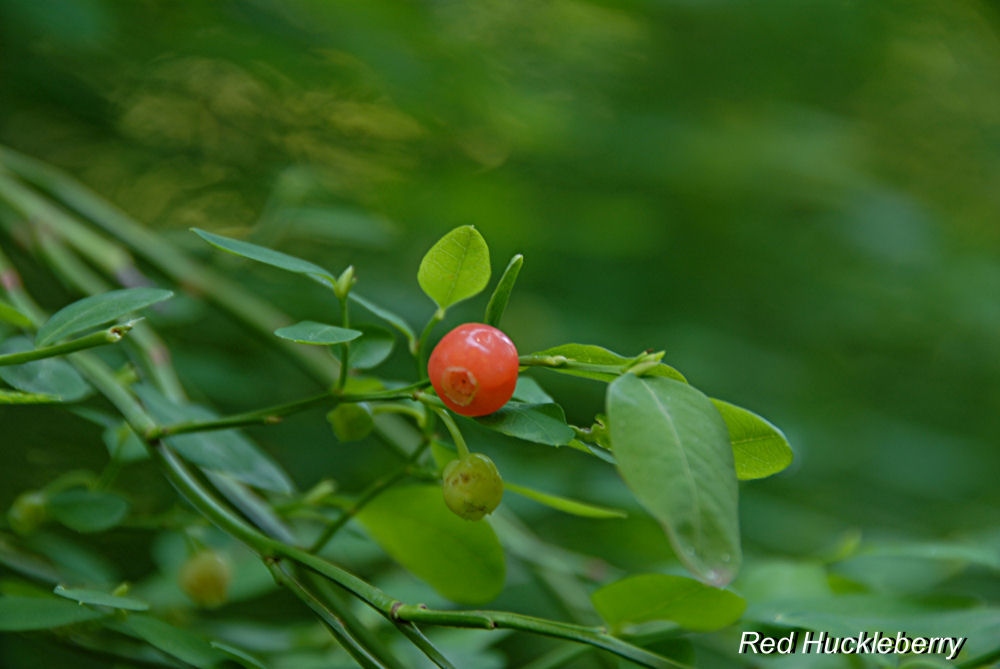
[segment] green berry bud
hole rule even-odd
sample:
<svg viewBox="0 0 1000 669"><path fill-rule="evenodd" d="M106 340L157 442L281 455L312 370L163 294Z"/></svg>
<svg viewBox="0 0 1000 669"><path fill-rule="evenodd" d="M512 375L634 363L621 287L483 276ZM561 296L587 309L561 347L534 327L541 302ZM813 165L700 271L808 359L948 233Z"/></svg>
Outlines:
<svg viewBox="0 0 1000 669"><path fill-rule="evenodd" d="M338 440L342 442L348 442L361 440L370 434L374 427L373 413L366 403L348 403L339 406L328 413L327 417Z"/></svg>
<svg viewBox="0 0 1000 669"><path fill-rule="evenodd" d="M482 453L472 453L460 459L451 461L445 468L443 474L443 494L446 505L457 515L467 520L475 521L494 511L500 503L503 495L503 484L502 479L493 461Z"/></svg>
<svg viewBox="0 0 1000 669"><path fill-rule="evenodd" d="M227 559L214 550L206 549L191 556L182 567L179 576L179 583L182 590L193 602L202 607L212 608L222 605L227 599L228 588L231 578L231 568Z"/></svg>
<svg viewBox="0 0 1000 669"><path fill-rule="evenodd" d="M40 491L28 491L17 497L7 512L7 518L12 530L18 534L23 535L30 534L48 519L46 495Z"/></svg>

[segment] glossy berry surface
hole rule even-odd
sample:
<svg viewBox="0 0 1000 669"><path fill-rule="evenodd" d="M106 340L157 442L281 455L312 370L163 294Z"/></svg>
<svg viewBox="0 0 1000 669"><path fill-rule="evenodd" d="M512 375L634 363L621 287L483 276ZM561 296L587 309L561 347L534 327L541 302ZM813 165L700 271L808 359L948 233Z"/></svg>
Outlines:
<svg viewBox="0 0 1000 669"><path fill-rule="evenodd" d="M231 568L227 559L213 550L207 549L199 552L190 557L182 567L179 576L179 583L181 588L192 601L200 606L210 608L219 606L227 600L228 589L231 578Z"/></svg>
<svg viewBox="0 0 1000 669"><path fill-rule="evenodd" d="M489 457L480 453L472 453L462 458L450 461L443 471L443 494L446 505L457 515L467 520L476 521L495 510L500 503L503 495L503 484L502 479L495 465Z"/></svg>
<svg viewBox="0 0 1000 669"><path fill-rule="evenodd" d="M482 323L466 323L455 328L442 338L431 354L428 364L428 374L435 391L448 408L464 416L480 416L492 413L501 408L513 396L518 376L518 353L510 338L497 328Z"/></svg>

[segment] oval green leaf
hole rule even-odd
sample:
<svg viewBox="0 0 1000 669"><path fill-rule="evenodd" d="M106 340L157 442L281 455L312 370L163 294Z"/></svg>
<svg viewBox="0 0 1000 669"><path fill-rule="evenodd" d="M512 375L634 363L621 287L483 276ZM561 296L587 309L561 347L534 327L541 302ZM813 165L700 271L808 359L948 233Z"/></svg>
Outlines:
<svg viewBox="0 0 1000 669"><path fill-rule="evenodd" d="M349 350L349 367L355 369L371 369L382 363L391 353L395 344L395 338L391 331L376 325L356 325L357 329L362 332L363 337L351 343Z"/></svg>
<svg viewBox="0 0 1000 669"><path fill-rule="evenodd" d="M741 560L737 505L738 492L732 452L725 423L709 398L691 386L672 379L625 374L609 385L607 397L610 434L619 471L638 500L663 526L679 559L699 578L712 585L722 586L730 582L738 570Z"/></svg>
<svg viewBox="0 0 1000 669"><path fill-rule="evenodd" d="M359 337L363 334L360 330L351 329L310 321L302 321L295 324L277 329L274 334L279 337L303 344L322 345L333 345L351 341Z"/></svg>
<svg viewBox="0 0 1000 669"><path fill-rule="evenodd" d="M58 584L53 592L58 596L84 604L104 606L118 609L136 611L144 611L150 608L149 604L134 598L113 595L102 591L83 589L70 589Z"/></svg>
<svg viewBox="0 0 1000 669"><path fill-rule="evenodd" d="M291 272L305 275L327 287L332 288L336 282L336 278L331 272L311 262L272 249L248 242L227 237L202 230L198 228L190 228L194 233L213 246L221 250L274 267Z"/></svg>
<svg viewBox="0 0 1000 669"><path fill-rule="evenodd" d="M418 272L418 282L424 292L443 310L482 291L487 285L490 275L489 249L484 239L473 226L467 225L456 228L444 236L429 250L422 260Z"/></svg>
<svg viewBox="0 0 1000 669"><path fill-rule="evenodd" d="M53 395L64 401L74 401L82 398L90 393L90 387L75 369L66 361L60 358L46 358L18 365L0 366L0 377L7 383L20 391L43 395ZM19 336L10 338L0 343L0 354L19 353L33 350L34 346L28 338Z"/></svg>
<svg viewBox="0 0 1000 669"><path fill-rule="evenodd" d="M533 379L527 376L521 375L517 381L515 390L512 399L531 404L540 404L553 403L554 399Z"/></svg>
<svg viewBox="0 0 1000 669"><path fill-rule="evenodd" d="M619 377L628 366L635 362L639 356L630 358L620 355L600 346L594 345L570 343L558 346L531 354L529 357L539 357L560 356L565 357L570 364L563 366L545 366L551 371L610 383ZM656 376L674 379L686 383L686 379L679 371L661 362L643 372L643 376ZM583 365L607 367L607 369L580 369L571 363L578 363Z"/></svg>
<svg viewBox="0 0 1000 669"><path fill-rule="evenodd" d="M433 485L408 485L389 489L364 507L357 518L372 537L390 556L449 600L465 604L481 604L491 600L502 590L505 579L505 563L503 550L491 526L486 522L470 522L457 517L445 505L440 487Z"/></svg>
<svg viewBox="0 0 1000 669"><path fill-rule="evenodd" d="M485 313L484 322L494 327L498 327L510 297L518 275L523 264L523 258L522 254L516 254L510 261L499 281L488 303Z"/></svg>
<svg viewBox="0 0 1000 669"><path fill-rule="evenodd" d="M39 329L35 339L35 347L41 347L111 322L135 311L165 300L173 296L173 291L146 287L117 290L85 298L68 305L54 314Z"/></svg>
<svg viewBox="0 0 1000 669"><path fill-rule="evenodd" d="M118 525L128 514L131 505L127 500L114 493L78 488L58 492L49 499L47 508L54 518L67 527L81 533L92 533L104 531Z"/></svg>
<svg viewBox="0 0 1000 669"><path fill-rule="evenodd" d="M29 328L32 324L30 319L15 308L1 299L0 302L0 321L13 325L20 328Z"/></svg>
<svg viewBox="0 0 1000 669"><path fill-rule="evenodd" d="M498 411L475 419L479 424L512 437L537 443L554 446L567 445L576 435L566 422L564 410L556 403L528 404L512 401Z"/></svg>
<svg viewBox="0 0 1000 669"><path fill-rule="evenodd" d="M584 517L605 519L610 518L627 518L627 513L621 510L582 502L547 493L506 481L504 481L504 490L523 496L562 512Z"/></svg>
<svg viewBox="0 0 1000 669"><path fill-rule="evenodd" d="M107 614L68 601L51 597L0 596L0 632L51 629L104 617Z"/></svg>
<svg viewBox="0 0 1000 669"><path fill-rule="evenodd" d="M759 415L727 402L713 398L712 401L725 421L733 451L736 471L739 480L748 480L764 478L780 472L789 466L793 459L793 453L789 444L781 430Z"/></svg>
<svg viewBox="0 0 1000 669"><path fill-rule="evenodd" d="M593 593L591 598L595 608L604 620L613 628L656 620L666 620L693 631L707 632L724 628L738 621L746 608L746 601L735 593L706 585L696 580L682 576L661 574L638 574L603 587Z"/></svg>

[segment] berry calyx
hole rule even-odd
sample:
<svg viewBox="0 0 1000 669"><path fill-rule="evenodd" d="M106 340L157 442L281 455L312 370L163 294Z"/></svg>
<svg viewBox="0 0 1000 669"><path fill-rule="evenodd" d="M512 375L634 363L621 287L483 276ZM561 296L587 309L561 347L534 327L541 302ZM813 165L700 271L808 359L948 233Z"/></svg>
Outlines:
<svg viewBox="0 0 1000 669"><path fill-rule="evenodd" d="M184 593L197 605L208 608L218 607L227 600L228 589L231 578L231 568L227 559L216 551L209 549L205 549L198 552L190 557L182 567L179 576L179 584Z"/></svg>
<svg viewBox="0 0 1000 669"><path fill-rule="evenodd" d="M503 495L503 481L493 461L483 453L472 453L464 457L450 461L443 471L443 494L446 505L457 515L467 520L474 521L479 520L496 509L500 503Z"/></svg>
<svg viewBox="0 0 1000 669"><path fill-rule="evenodd" d="M519 367L517 350L507 335L495 327L479 323L467 323L457 327L444 336L432 352L428 362L428 374L432 385L440 398L449 409L461 415L470 416L480 416L492 413L501 408L513 395L516 385Z"/></svg>

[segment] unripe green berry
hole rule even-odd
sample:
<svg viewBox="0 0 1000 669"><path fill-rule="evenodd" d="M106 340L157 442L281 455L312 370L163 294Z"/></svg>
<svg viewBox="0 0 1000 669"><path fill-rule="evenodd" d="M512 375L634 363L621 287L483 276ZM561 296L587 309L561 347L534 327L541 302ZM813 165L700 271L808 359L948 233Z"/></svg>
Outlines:
<svg viewBox="0 0 1000 669"><path fill-rule="evenodd" d="M364 403L347 403L337 407L327 414L327 419L330 423L338 440L342 442L358 441L368 436L374 428L373 414L369 406Z"/></svg>
<svg viewBox="0 0 1000 669"><path fill-rule="evenodd" d="M216 551L209 549L205 549L191 556L182 567L179 576L179 583L182 590L193 602L202 607L212 608L222 605L227 599L228 588L231 578L231 568L228 560Z"/></svg>
<svg viewBox="0 0 1000 669"><path fill-rule="evenodd" d="M46 495L40 491L28 491L17 497L7 512L7 519L12 530L18 534L23 535L30 534L48 519Z"/></svg>
<svg viewBox="0 0 1000 669"><path fill-rule="evenodd" d="M464 457L450 462L443 471L443 494L446 505L457 515L467 520L475 521L494 511L500 503L503 495L503 481L493 461L482 453L473 453Z"/></svg>

